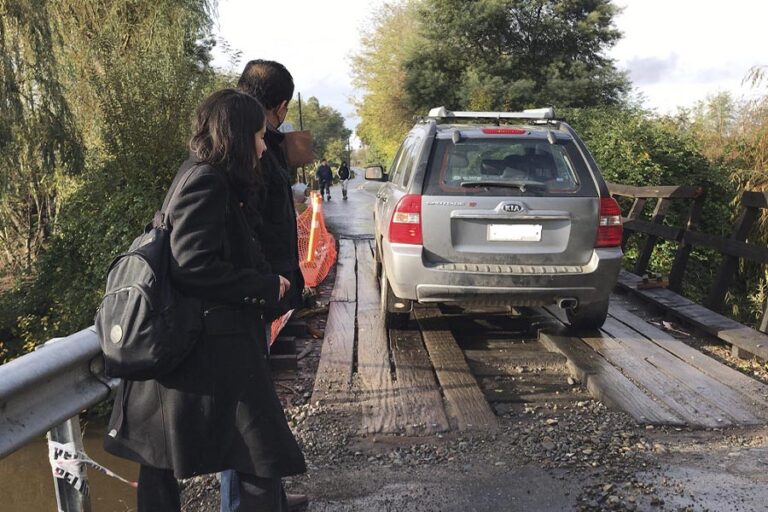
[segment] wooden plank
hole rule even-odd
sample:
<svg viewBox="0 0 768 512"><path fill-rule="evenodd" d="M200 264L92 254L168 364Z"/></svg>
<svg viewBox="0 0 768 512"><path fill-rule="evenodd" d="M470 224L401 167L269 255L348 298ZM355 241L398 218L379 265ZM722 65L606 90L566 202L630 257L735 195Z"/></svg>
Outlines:
<svg viewBox="0 0 768 512"><path fill-rule="evenodd" d="M683 242L679 246L669 274L669 289L678 292L682 291L682 282L689 257L694 246ZM691 231L697 229L700 221L703 209L704 193L693 200L685 227L685 231Z"/></svg>
<svg viewBox="0 0 768 512"><path fill-rule="evenodd" d="M499 367L510 368L519 367L557 369L564 368L566 360L561 354L540 350L465 350L464 355L467 361L474 362L489 363Z"/></svg>
<svg viewBox="0 0 768 512"><path fill-rule="evenodd" d="M618 284L622 287L655 304L664 308L685 322L759 357L764 360L768 360L768 334L757 331L695 303L669 290L659 288L643 290L636 290L636 284L641 281L639 276L622 270L619 275Z"/></svg>
<svg viewBox="0 0 768 512"><path fill-rule="evenodd" d="M730 424L751 425L764 423L755 413L754 407L747 403L739 393L702 372L654 344L638 332L610 317L603 327L604 331L611 335L621 351L629 358L647 363L645 367L650 366L661 375L662 380L668 384L660 389L665 398L670 397L681 403L684 409L675 409L685 417L683 410L693 411L693 421L688 424L704 426L721 426Z"/></svg>
<svg viewBox="0 0 768 512"><path fill-rule="evenodd" d="M343 404L348 401L352 378L355 330L355 304L344 302L331 302L329 308L328 320L326 326L318 369L315 380L312 398L312 403L320 402L326 404Z"/></svg>
<svg viewBox="0 0 768 512"><path fill-rule="evenodd" d="M565 375L561 374L536 374L536 385L518 381L489 382L483 389L486 399L490 402L497 403L501 402L518 403L572 401L573 397L570 391L571 387L567 382Z"/></svg>
<svg viewBox="0 0 768 512"><path fill-rule="evenodd" d="M742 399L746 399L753 404L768 408L768 386L757 381L719 362L705 354L679 340L662 330L633 314L621 306L610 304L609 313L612 317L637 331L652 342L693 367L735 390L743 395Z"/></svg>
<svg viewBox="0 0 768 512"><path fill-rule="evenodd" d="M567 366L573 377L582 382L595 399L600 400L610 407L627 412L638 423L649 424L684 425L684 420L663 404L654 400L635 384L628 379L617 369L601 356L585 345L581 339L568 336L562 328L551 327L539 332L540 342L551 351L559 352L567 358Z"/></svg>
<svg viewBox="0 0 768 512"><path fill-rule="evenodd" d="M408 435L419 435L447 431L451 428L446 414L440 389L435 377L433 368L419 331L390 330L390 338L397 379L396 384L402 412L403 427Z"/></svg>
<svg viewBox="0 0 768 512"><path fill-rule="evenodd" d="M704 302L705 306L714 311L721 311L723 304L725 295L731 283L734 274L738 266L738 258L727 254L723 259L708 296ZM744 207L734 227L729 239L741 242L745 241L760 211L755 208Z"/></svg>
<svg viewBox="0 0 768 512"><path fill-rule="evenodd" d="M714 249L721 253L738 258L742 258L763 264L768 263L768 250L763 246L747 243L749 242L728 239L694 231L686 231L683 236L684 241L696 247L704 247Z"/></svg>
<svg viewBox="0 0 768 512"><path fill-rule="evenodd" d="M660 238L672 241L676 241L680 239L683 231L682 228L674 226L668 226L644 220L626 220L623 225L624 229L638 233L648 234Z"/></svg>
<svg viewBox="0 0 768 512"><path fill-rule="evenodd" d="M641 275L645 273L658 237L654 235L648 235L637 259L635 265L635 273ZM671 203L670 199L659 199L656 205L652 216L651 223L656 224L662 224Z"/></svg>
<svg viewBox="0 0 768 512"><path fill-rule="evenodd" d="M356 249L354 240L344 239L339 240L339 249L336 270L336 277L330 301L355 302L356 298L357 283L356 272Z"/></svg>
<svg viewBox="0 0 768 512"><path fill-rule="evenodd" d="M292 318L284 327L281 331L281 336L306 337L308 333L308 325L305 321Z"/></svg>
<svg viewBox="0 0 768 512"><path fill-rule="evenodd" d="M691 426L708 427L726 426L732 424L732 419L724 411L697 394L697 390L692 390L687 382L678 378L674 372L686 373L686 368L675 368L670 372L668 367L670 363L662 357L669 354L649 342L648 345L655 347L656 352L645 350L643 346L636 346L632 344L639 334L612 319L608 319L602 329L608 332L621 335L612 337L598 331L593 334L580 336L583 342L611 363L655 400L663 403ZM564 322L564 313L558 308L548 307L544 309L557 318L560 323ZM697 375L685 375L697 384L700 380ZM672 367L684 365L673 357ZM754 415L748 418L754 420Z"/></svg>
<svg viewBox="0 0 768 512"><path fill-rule="evenodd" d="M296 354L278 354L276 355L270 355L269 361L270 365L270 369L275 372L285 371L290 370L296 370L298 367Z"/></svg>
<svg viewBox="0 0 768 512"><path fill-rule="evenodd" d="M750 207L764 209L768 208L768 192L750 191L748 192L744 192L741 199L741 204L746 207Z"/></svg>
<svg viewBox="0 0 768 512"><path fill-rule="evenodd" d="M607 183L610 193L614 195L637 198L693 198L702 194L704 190L700 187L690 186L656 186L640 187L610 183Z"/></svg>
<svg viewBox="0 0 768 512"><path fill-rule="evenodd" d="M627 216L623 219L625 223L640 218L643 210L647 201L645 198L635 198L629 212ZM623 232L622 242L621 246L623 251L625 250L628 239L631 234L630 230L626 229Z"/></svg>
<svg viewBox="0 0 768 512"><path fill-rule="evenodd" d="M366 307L370 306L378 309L380 302L379 284L375 274L374 261L368 240L355 240L357 263L357 298L358 304Z"/></svg>
<svg viewBox="0 0 768 512"><path fill-rule="evenodd" d="M464 358L463 354L440 312L435 306L427 308L415 308L414 312L421 328L424 341L447 403L447 412L449 417L459 430L486 428L495 428L497 424L496 417L484 397Z"/></svg>
<svg viewBox="0 0 768 512"><path fill-rule="evenodd" d="M362 430L367 433L390 432L399 432L403 423L401 419L396 388L391 373L388 333L384 326L379 304L380 298L374 270L372 254L367 240L357 240L356 244L357 266L357 313L358 337L357 364L360 387L360 394L363 421Z"/></svg>

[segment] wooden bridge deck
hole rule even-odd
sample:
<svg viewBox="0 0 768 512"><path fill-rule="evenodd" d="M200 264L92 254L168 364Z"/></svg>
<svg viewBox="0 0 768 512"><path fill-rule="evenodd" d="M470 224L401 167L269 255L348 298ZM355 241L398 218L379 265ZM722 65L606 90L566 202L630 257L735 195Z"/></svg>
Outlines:
<svg viewBox="0 0 768 512"><path fill-rule="evenodd" d="M445 317L437 307L419 307L414 313L419 329L385 331L379 311L379 291L374 275L371 241L342 239L336 277L312 401L345 407L360 407L363 432L405 432L409 434L431 433L449 430L487 429L496 427L496 416L477 380L478 367L471 351L463 352ZM562 380L569 373L582 383L594 397L615 408L625 411L640 423L716 427L768 424L768 386L722 364L634 315L617 301L611 306L609 319L600 331L575 335L566 328L559 308L540 308L524 311L522 316L538 331L538 343L549 352L529 346L515 352L515 357L532 358L531 365L563 367Z"/></svg>

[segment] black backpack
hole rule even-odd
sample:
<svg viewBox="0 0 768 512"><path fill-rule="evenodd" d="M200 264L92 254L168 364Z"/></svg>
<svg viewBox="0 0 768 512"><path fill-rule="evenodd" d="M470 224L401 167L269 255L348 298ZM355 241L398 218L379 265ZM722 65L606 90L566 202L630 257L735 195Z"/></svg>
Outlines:
<svg viewBox="0 0 768 512"><path fill-rule="evenodd" d="M166 197L161 211L156 212L153 221L145 229L144 233L134 240L128 251L115 258L109 267L105 294L95 316L95 325L105 360L106 376L131 380L145 380L158 378L172 371L190 351L202 330L202 303L197 299L184 296L175 289L170 278L170 265L171 259L169 214L176 202L181 189L195 168L195 165L178 178Z"/></svg>

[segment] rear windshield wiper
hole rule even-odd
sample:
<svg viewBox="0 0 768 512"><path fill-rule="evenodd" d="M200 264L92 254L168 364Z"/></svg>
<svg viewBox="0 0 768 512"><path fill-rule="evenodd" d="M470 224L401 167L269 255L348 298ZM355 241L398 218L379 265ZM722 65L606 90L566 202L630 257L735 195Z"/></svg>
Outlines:
<svg viewBox="0 0 768 512"><path fill-rule="evenodd" d="M482 180L480 181L471 181L461 182L459 186L466 188L494 187L511 188L516 188L525 193L527 187L546 187L546 185L542 183L534 181L517 181L495 180Z"/></svg>

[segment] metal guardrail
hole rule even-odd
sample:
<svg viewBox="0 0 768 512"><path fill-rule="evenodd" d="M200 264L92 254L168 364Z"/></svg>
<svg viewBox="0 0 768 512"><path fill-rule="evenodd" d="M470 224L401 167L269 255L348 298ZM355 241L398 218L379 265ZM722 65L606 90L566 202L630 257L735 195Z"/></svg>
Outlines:
<svg viewBox="0 0 768 512"><path fill-rule="evenodd" d="M49 442L71 443L75 450L82 450L79 417L80 412L107 399L121 381L104 376L104 362L95 330L92 326L67 337L50 340L36 350L0 366L0 460L46 432ZM87 493L79 493L66 479L67 475L57 475L54 480L58 510L62 512L89 512L91 508ZM78 477L88 484L84 470Z"/></svg>
<svg viewBox="0 0 768 512"><path fill-rule="evenodd" d="M104 376L104 365L96 333L92 326L69 336L49 341L37 350L0 366L0 459L12 453L29 442L84 410L108 398L119 383L119 379L110 379Z"/></svg>

